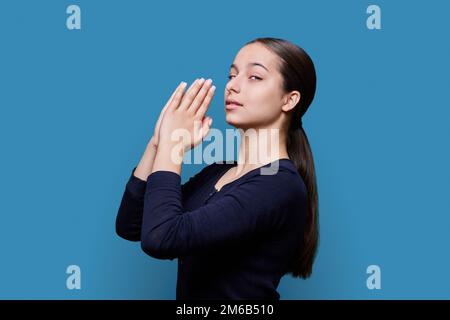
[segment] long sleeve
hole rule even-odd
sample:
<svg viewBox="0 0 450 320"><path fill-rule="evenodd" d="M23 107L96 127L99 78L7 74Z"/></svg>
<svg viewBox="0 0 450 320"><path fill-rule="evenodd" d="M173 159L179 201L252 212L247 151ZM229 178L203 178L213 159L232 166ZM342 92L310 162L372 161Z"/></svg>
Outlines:
<svg viewBox="0 0 450 320"><path fill-rule="evenodd" d="M141 239L141 246L144 252L155 258L164 259L171 259L206 251L218 249L223 246L244 242L256 236L266 236L282 227L288 220L293 207L301 205L303 190L289 184L289 172L279 171L277 175L257 175L248 179L216 201L204 205L192 211L185 211L182 206L182 193L180 185L180 175L170 171L155 171L149 177L145 194Z"/></svg>
<svg viewBox="0 0 450 320"><path fill-rule="evenodd" d="M144 201L144 197L146 186L146 181L140 179L133 175L137 167L134 167L126 185L125 188L116 218L116 233L121 237L127 240L134 241L140 241Z"/></svg>
<svg viewBox="0 0 450 320"><path fill-rule="evenodd" d="M116 218L115 226L117 235L124 239L131 241L141 241L141 236L142 223L144 204L144 198L147 182L136 177L134 174L136 167L134 167L125 187ZM181 186L182 193L188 195L189 191L201 180L205 178L205 176L209 171L210 165L201 170L196 174L188 179L188 181Z"/></svg>

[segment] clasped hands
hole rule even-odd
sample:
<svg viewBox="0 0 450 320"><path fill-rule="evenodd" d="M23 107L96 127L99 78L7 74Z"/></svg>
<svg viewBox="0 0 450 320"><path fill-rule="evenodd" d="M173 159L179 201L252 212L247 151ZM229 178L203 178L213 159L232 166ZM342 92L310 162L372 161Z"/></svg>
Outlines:
<svg viewBox="0 0 450 320"><path fill-rule="evenodd" d="M155 162L161 162L168 159L167 155L170 154L171 161L179 164L185 152L198 145L208 133L212 124L212 118L205 115L213 98L215 90L211 79L206 80L202 78L194 81L185 93L187 82L181 82L167 102L162 111L155 127L155 131L152 140L158 151ZM152 172L162 168L155 163L156 167ZM160 157L160 161L156 160ZM158 156L161 153L165 154Z"/></svg>

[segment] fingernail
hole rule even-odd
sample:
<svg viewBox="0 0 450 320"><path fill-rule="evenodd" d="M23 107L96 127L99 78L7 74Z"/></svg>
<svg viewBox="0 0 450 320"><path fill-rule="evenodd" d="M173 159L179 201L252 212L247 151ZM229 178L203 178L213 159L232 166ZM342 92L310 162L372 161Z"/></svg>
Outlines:
<svg viewBox="0 0 450 320"><path fill-rule="evenodd" d="M208 79L207 81L206 79L206 84L208 84L212 83L212 79Z"/></svg>
<svg viewBox="0 0 450 320"><path fill-rule="evenodd" d="M209 121L209 126L211 126L212 122L212 118L210 118Z"/></svg>
<svg viewBox="0 0 450 320"><path fill-rule="evenodd" d="M216 88L216 86L212 86L211 88L211 92L212 90L214 92Z"/></svg>

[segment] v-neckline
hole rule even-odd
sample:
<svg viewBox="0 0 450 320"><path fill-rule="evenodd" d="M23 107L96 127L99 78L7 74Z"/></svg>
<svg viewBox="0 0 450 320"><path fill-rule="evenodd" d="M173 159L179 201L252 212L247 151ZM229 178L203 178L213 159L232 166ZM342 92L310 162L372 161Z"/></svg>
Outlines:
<svg viewBox="0 0 450 320"><path fill-rule="evenodd" d="M259 167L253 169L236 179L229 182L225 184L218 190L216 187L217 182L229 171L233 168L237 166L237 162L235 159L234 162L231 167L225 166L225 168L215 180L212 185L214 190L214 192L218 192L222 191L225 187L230 185L240 180L250 174L256 172L256 170L259 170L264 167L269 166L273 163L277 161L282 161L284 160L293 161L289 158L282 158L275 160Z"/></svg>

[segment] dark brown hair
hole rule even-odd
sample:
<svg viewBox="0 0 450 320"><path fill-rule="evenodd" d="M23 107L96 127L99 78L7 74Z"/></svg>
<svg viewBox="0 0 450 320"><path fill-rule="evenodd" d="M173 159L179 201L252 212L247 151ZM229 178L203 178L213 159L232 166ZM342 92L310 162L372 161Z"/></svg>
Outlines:
<svg viewBox="0 0 450 320"><path fill-rule="evenodd" d="M247 43L247 45L253 43L260 43L277 55L280 59L279 71L283 78L282 88L285 93L295 90L300 91L300 99L298 104L294 107L288 130L287 139L287 150L290 158L294 163L306 186L307 192L307 214L304 229L299 231L303 234L302 241L299 245L299 251L293 263L288 271L294 277L308 278L312 274L312 269L318 246L319 238L318 203L318 196L316 178L313 158L310 145L308 139L301 123L302 117L310 105L314 97L316 89L316 74L314 65L311 58L303 49L292 43L286 40L266 37L267 38L257 38Z"/></svg>

